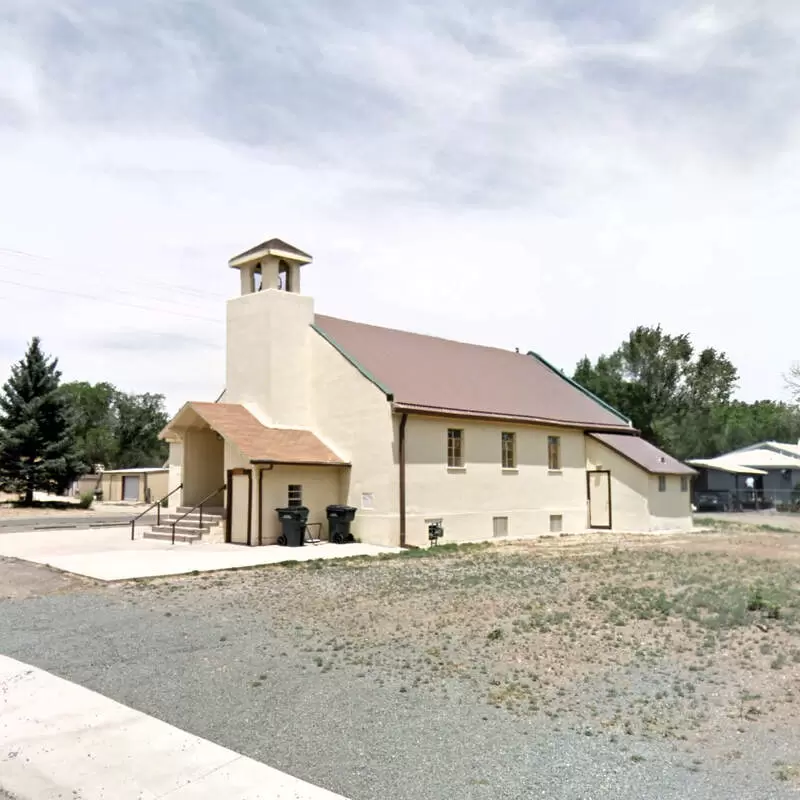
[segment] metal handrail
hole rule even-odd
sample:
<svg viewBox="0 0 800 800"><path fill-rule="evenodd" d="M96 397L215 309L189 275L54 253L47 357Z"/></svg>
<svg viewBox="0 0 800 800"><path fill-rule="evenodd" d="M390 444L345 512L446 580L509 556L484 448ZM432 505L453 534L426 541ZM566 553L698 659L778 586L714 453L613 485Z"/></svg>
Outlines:
<svg viewBox="0 0 800 800"><path fill-rule="evenodd" d="M175 544L176 525L195 510L199 508L200 510L198 528L202 530L202 520L203 506L206 502L220 493L225 491L226 487L225 483L220 488L212 492L194 506L187 511L181 516L172 522L172 539L171 543Z"/></svg>
<svg viewBox="0 0 800 800"><path fill-rule="evenodd" d="M177 486L177 487L161 498L131 520L131 539L133 542L135 535L135 523L142 517L155 507L157 508L157 525L160 525L160 515L161 503L183 487L183 482Z"/></svg>

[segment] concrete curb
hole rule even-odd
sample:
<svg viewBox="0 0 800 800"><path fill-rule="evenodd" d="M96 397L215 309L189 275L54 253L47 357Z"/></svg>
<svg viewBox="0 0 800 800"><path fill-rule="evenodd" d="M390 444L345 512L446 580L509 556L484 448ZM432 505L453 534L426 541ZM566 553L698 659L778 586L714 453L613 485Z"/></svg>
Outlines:
<svg viewBox="0 0 800 800"><path fill-rule="evenodd" d="M47 672L4 656L0 656L0 798L5 790L19 800L53 800L74 796L86 800L206 800L341 800L346 798L305 782L201 738L197 737Z"/></svg>

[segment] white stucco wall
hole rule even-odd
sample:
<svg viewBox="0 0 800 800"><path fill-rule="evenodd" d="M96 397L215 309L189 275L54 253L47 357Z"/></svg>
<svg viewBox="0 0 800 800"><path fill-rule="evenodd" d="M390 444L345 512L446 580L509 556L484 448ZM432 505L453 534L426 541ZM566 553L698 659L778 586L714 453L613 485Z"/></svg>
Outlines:
<svg viewBox="0 0 800 800"><path fill-rule="evenodd" d="M254 403L273 425L306 428L312 425L311 368L311 338L318 336L310 327L313 317L313 300L309 297L280 290L265 290L231 299L227 306L227 338L225 403Z"/></svg>
<svg viewBox="0 0 800 800"><path fill-rule="evenodd" d="M183 446L184 465L183 470L184 489L183 494L183 504L190 506L202 501L207 495L225 483L224 458L224 443L213 430L207 429L190 429L185 432ZM209 502L209 506L223 506L223 497L221 493Z"/></svg>
<svg viewBox="0 0 800 800"><path fill-rule="evenodd" d="M666 492L659 491L659 481L657 475L649 475L649 496L650 530L687 530L693 528L693 523L691 507L691 491L681 492L681 478L677 475L666 475Z"/></svg>
<svg viewBox="0 0 800 800"><path fill-rule="evenodd" d="M326 506L343 502L341 473L345 468L331 467L276 466L263 472L262 487L262 542L266 545L275 543L280 533L280 523L275 509L286 506L288 502L288 486L292 484L302 486L302 504L309 508L308 521L311 525L311 533L323 539L328 539L328 531ZM257 494L258 471L254 471L254 479L256 483L255 490ZM254 504L254 518L257 514L257 506ZM257 530L252 542L257 542Z"/></svg>
<svg viewBox="0 0 800 800"><path fill-rule="evenodd" d="M649 474L638 466L598 441L586 436L586 464L588 470L603 469L611 471L611 488L612 530L623 532L645 531L650 530L651 524L648 502L649 492Z"/></svg>
<svg viewBox="0 0 800 800"><path fill-rule="evenodd" d="M173 492L183 482L183 443L180 441L171 441L169 445L168 468L168 483L167 492ZM183 505L182 496L183 492L179 490L170 496L168 500L168 506L171 510Z"/></svg>
<svg viewBox="0 0 800 800"><path fill-rule="evenodd" d="M352 531L361 541L381 545L397 545L399 541L399 476L397 458L397 420L392 418L391 406L383 392L368 380L324 338L312 330L311 344L313 415L312 430L344 460L352 463L352 469L340 471L343 484L340 493L342 501L358 509ZM365 507L361 499L371 499L371 508Z"/></svg>
<svg viewBox="0 0 800 800"><path fill-rule="evenodd" d="M473 541L493 537L493 517L508 517L508 536L544 534L550 532L550 515L562 515L562 531L577 532L586 530L586 462L583 432L572 430L420 416L410 416L406 427L407 485L407 543L419 546L428 544L426 520L441 518L445 533L444 541L457 542ZM448 469L447 464L447 428L464 429L464 469ZM501 435L503 431L516 433L517 469L503 470L501 458ZM561 471L548 471L547 439L550 434L561 437Z"/></svg>

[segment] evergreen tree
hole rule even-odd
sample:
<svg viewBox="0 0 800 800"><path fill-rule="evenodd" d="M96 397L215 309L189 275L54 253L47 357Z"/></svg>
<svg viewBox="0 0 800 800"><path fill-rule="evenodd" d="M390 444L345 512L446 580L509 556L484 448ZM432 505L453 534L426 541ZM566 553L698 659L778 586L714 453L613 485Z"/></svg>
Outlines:
<svg viewBox="0 0 800 800"><path fill-rule="evenodd" d="M50 359L41 351L39 338L34 336L23 359L12 367L11 375L0 392L0 481L23 495L23 502L28 505L32 504L34 490L62 493L80 472L83 466L77 457L67 400L59 390L60 372L57 368L57 359Z"/></svg>

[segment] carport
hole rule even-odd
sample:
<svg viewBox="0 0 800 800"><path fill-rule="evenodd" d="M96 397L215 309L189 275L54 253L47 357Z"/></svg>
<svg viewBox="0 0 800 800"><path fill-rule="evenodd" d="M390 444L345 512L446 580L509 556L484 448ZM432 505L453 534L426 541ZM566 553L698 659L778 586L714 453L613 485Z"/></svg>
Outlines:
<svg viewBox="0 0 800 800"><path fill-rule="evenodd" d="M712 459L690 459L688 463L698 468L700 473L694 484L694 502L698 510L710 510L713 497L723 508L713 510L741 510L742 492L755 492L755 488L751 489L740 486L743 479L752 478L756 481L760 481L769 473L765 470L740 464L732 457L720 456Z"/></svg>

